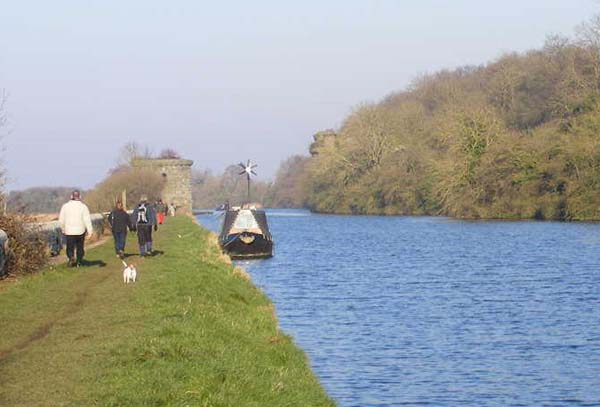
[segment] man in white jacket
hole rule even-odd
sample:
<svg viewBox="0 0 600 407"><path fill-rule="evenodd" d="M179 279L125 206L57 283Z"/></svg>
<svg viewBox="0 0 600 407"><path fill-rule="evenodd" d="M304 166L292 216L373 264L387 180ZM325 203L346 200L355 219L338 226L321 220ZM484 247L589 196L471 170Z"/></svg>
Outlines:
<svg viewBox="0 0 600 407"><path fill-rule="evenodd" d="M69 266L79 266L83 260L84 254L84 242L87 234L88 238L92 236L93 232L90 214L88 207L81 201L81 196L80 191L76 190L72 192L70 201L64 204L60 211L59 220L62 232L66 237L66 250L69 261ZM76 250L76 258L74 256Z"/></svg>

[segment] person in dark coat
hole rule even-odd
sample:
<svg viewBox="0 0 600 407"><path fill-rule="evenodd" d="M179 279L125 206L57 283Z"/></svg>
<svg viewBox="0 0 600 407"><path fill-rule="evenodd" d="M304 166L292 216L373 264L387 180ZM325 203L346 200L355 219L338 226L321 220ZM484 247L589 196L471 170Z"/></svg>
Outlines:
<svg viewBox="0 0 600 407"><path fill-rule="evenodd" d="M115 250L118 257L123 258L128 229L131 230L133 229L132 221L128 213L124 210L122 202L118 201L115 208L110 213L108 217L108 221L112 231L115 246Z"/></svg>
<svg viewBox="0 0 600 407"><path fill-rule="evenodd" d="M138 240L140 251L140 256L153 255L152 228L156 232L158 228L155 208L147 202L147 196L142 196L140 202L134 210L132 216L132 220L135 230L137 230Z"/></svg>

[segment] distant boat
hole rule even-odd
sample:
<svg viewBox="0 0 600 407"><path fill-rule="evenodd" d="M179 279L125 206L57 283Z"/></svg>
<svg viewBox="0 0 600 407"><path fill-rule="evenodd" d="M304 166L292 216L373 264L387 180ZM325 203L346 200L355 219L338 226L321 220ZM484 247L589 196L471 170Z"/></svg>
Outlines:
<svg viewBox="0 0 600 407"><path fill-rule="evenodd" d="M228 254L233 259L247 259L268 258L273 256L273 239L268 226L266 213L259 204L253 204L247 203L239 207L230 207L228 203L223 209L223 214L221 232L219 236L219 243L223 251ZM247 193L247 202L250 202L250 179L252 175L257 175L254 171L255 165L248 160L247 164L239 163L243 170L239 175L246 175L248 184Z"/></svg>
<svg viewBox="0 0 600 407"><path fill-rule="evenodd" d="M229 206L229 203L223 203L219 205L214 209L215 212L224 211L228 210Z"/></svg>

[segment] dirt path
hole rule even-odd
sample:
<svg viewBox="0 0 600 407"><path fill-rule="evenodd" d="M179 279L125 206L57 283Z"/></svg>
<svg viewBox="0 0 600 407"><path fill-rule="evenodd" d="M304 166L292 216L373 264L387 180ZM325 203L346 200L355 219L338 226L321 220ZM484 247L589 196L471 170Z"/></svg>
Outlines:
<svg viewBox="0 0 600 407"><path fill-rule="evenodd" d="M103 273L94 276L86 281L84 285L76 292L74 300L66 304L61 313L46 322L35 328L29 335L22 339L10 348L4 350L0 349L0 367L3 362L17 352L24 350L34 343L46 337L54 326L58 323L70 317L81 310L85 303L86 299L94 287L103 282L111 275L108 273Z"/></svg>
<svg viewBox="0 0 600 407"><path fill-rule="evenodd" d="M50 265L37 276L25 277L15 282L0 297L1 314L6 318L0 337L0 405L60 405L50 401L85 398L86 384L91 373L87 367L91 362L104 357L102 344L120 329L126 330L131 328L124 327L114 328L114 310L125 306L132 290L126 291L122 285L122 266L114 254L110 235L86 245L86 266L71 268L66 266L66 256L55 257ZM54 395L44 394L41 389L53 389ZM130 245L129 252L133 253L134 245ZM6 297L14 297L11 302Z"/></svg>

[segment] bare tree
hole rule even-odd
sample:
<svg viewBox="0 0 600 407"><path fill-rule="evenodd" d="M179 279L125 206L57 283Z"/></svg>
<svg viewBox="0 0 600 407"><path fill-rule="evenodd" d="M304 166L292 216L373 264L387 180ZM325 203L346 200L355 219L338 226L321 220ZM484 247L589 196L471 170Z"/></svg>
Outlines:
<svg viewBox="0 0 600 407"><path fill-rule="evenodd" d="M576 38L581 44L589 46L600 50L600 14L597 14L587 21L580 24L576 29Z"/></svg>
<svg viewBox="0 0 600 407"><path fill-rule="evenodd" d="M7 118L5 110L6 94L5 90L3 88L0 92L0 142L5 134L2 130L5 128L7 122ZM5 199L4 195L5 177L5 172L4 168L0 166L0 212L4 213L5 209ZM2 160L0 158L0 165Z"/></svg>
<svg viewBox="0 0 600 407"><path fill-rule="evenodd" d="M6 123L6 116L4 108L5 107L6 97L6 93L4 89L3 89L1 90L0 91L0 127L4 126Z"/></svg>
<svg viewBox="0 0 600 407"><path fill-rule="evenodd" d="M114 170L118 170L122 168L131 166L132 161L138 158L152 158L153 154L149 146L140 144L140 143L134 141L130 141L124 145L121 149L118 157L116 161L116 166Z"/></svg>
<svg viewBox="0 0 600 407"><path fill-rule="evenodd" d="M595 90L597 91L600 87L600 14L597 14L587 21L579 25L576 30L576 38L579 45L586 50L592 60L592 67L595 78Z"/></svg>
<svg viewBox="0 0 600 407"><path fill-rule="evenodd" d="M182 157L181 156L178 152L171 148L166 148L161 151L158 157L158 158L165 159L179 159Z"/></svg>

